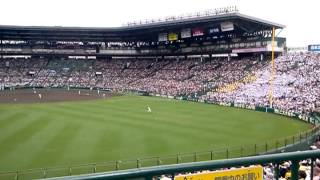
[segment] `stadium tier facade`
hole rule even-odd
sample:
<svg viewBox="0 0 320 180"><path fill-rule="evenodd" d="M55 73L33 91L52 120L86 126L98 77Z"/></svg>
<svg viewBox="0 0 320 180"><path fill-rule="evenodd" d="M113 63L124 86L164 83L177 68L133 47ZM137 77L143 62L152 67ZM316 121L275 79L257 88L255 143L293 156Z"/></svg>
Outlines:
<svg viewBox="0 0 320 180"><path fill-rule="evenodd" d="M180 56L185 57L189 55L203 55L211 57L217 54L258 54L260 59L269 54L272 50L271 42L272 28L278 29L282 29L286 26L242 14L235 10L231 9L219 12L199 14L188 17L169 17L164 20L160 21L151 20L145 23L129 23L123 27L103 28L69 27L64 27L56 26L52 27L30 26L0 26L0 52L1 58L13 56L30 56L34 57L47 56L63 57L78 56L86 58L137 57L143 57L150 56L162 58L166 56ZM275 42L275 53L281 53L285 50L286 42L285 38L276 37Z"/></svg>

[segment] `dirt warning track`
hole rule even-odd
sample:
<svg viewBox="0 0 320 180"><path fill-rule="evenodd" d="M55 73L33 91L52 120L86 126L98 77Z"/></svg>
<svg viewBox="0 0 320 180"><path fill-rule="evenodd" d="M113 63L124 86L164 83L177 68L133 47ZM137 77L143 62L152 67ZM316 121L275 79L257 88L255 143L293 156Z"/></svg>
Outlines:
<svg viewBox="0 0 320 180"><path fill-rule="evenodd" d="M18 90L11 90L0 91L0 103L42 103L53 102L74 101L78 101L89 100L109 98L114 96L118 96L119 94L103 91L91 90L93 91L87 90L75 90L53 89L20 89Z"/></svg>

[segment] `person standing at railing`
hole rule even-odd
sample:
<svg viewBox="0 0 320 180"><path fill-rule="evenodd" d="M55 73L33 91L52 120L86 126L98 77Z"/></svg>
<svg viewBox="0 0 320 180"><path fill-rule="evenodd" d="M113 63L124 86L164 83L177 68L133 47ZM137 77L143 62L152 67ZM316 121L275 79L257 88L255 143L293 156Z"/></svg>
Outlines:
<svg viewBox="0 0 320 180"><path fill-rule="evenodd" d="M313 176L313 180L320 180L320 160L318 159L317 159L315 164L314 171L312 172L314 172Z"/></svg>

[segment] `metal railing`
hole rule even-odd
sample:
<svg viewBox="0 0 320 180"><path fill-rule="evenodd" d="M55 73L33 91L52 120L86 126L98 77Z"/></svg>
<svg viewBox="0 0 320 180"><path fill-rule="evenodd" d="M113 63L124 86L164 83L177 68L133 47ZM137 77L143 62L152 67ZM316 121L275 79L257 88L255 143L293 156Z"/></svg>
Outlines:
<svg viewBox="0 0 320 180"><path fill-rule="evenodd" d="M21 170L6 172L0 172L0 180L14 180L35 179L56 177L77 175L102 172L117 171L129 169L149 167L152 166L156 166L194 162L234 158L251 156L259 154L263 154L287 151L288 149L297 150L307 150L298 147L308 148L308 145L314 142L320 127L318 126L306 132L297 134L297 135L257 144L238 146L223 148L218 148L213 150L197 152L183 153L176 154L165 156L149 157L136 159L95 163L69 166L70 167L54 167L37 169Z"/></svg>
<svg viewBox="0 0 320 180"><path fill-rule="evenodd" d="M105 173L101 173L85 175L65 177L56 178L52 178L52 180L90 180L98 180L102 179L106 180L113 179L132 179L151 180L155 177L165 174L170 174L174 177L175 174L180 173L184 173L205 170L215 170L223 168L237 167L254 165L259 164L273 163L276 164L275 175L275 179L278 179L279 175L279 163L286 161L291 161L291 172L292 174L291 179L298 180L299 161L307 159L311 159L311 177L313 177L313 168L315 159L320 157L320 150L310 150L308 151L296 152L284 153L265 155L250 157L239 158L224 160L209 161L203 162L187 163L175 165L167 165L155 167L143 168L139 168L131 170L125 170L113 172Z"/></svg>

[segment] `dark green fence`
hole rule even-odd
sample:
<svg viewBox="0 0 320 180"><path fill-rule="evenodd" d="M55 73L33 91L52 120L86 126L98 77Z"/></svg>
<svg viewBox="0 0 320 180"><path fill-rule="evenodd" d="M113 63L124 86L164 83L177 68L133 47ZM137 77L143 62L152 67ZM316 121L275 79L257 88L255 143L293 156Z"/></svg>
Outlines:
<svg viewBox="0 0 320 180"><path fill-rule="evenodd" d="M218 148L213 150L198 152L183 153L158 157L149 157L129 160L113 161L79 165L75 165L68 167L54 167L38 169L22 170L7 172L0 172L0 180L16 180L35 179L66 176L85 174L103 172L124 170L127 169L141 168L153 166L157 166L175 164L213 160L226 159L234 158L251 156L259 154L263 154L281 152L289 150L306 150L314 141L318 134L320 127L315 127L309 131L281 139L255 144L223 148Z"/></svg>
<svg viewBox="0 0 320 180"><path fill-rule="evenodd" d="M191 172L202 170L214 170L222 168L237 167L261 164L271 163L276 164L276 168L275 179L278 179L279 163L286 161L292 161L291 170L292 175L290 179L298 180L299 161L307 159L311 159L311 177L313 177L313 166L316 158L320 158L320 150L308 150L310 151L297 152L283 153L257 156L224 160L211 161L191 163L187 163L175 165L168 165L155 167L132 169L134 170L127 170L105 173L101 173L85 175L65 177L59 178L52 178L58 180L90 180L99 180L120 179L151 180L155 177L165 174L170 174L173 176L178 173L182 173Z"/></svg>

